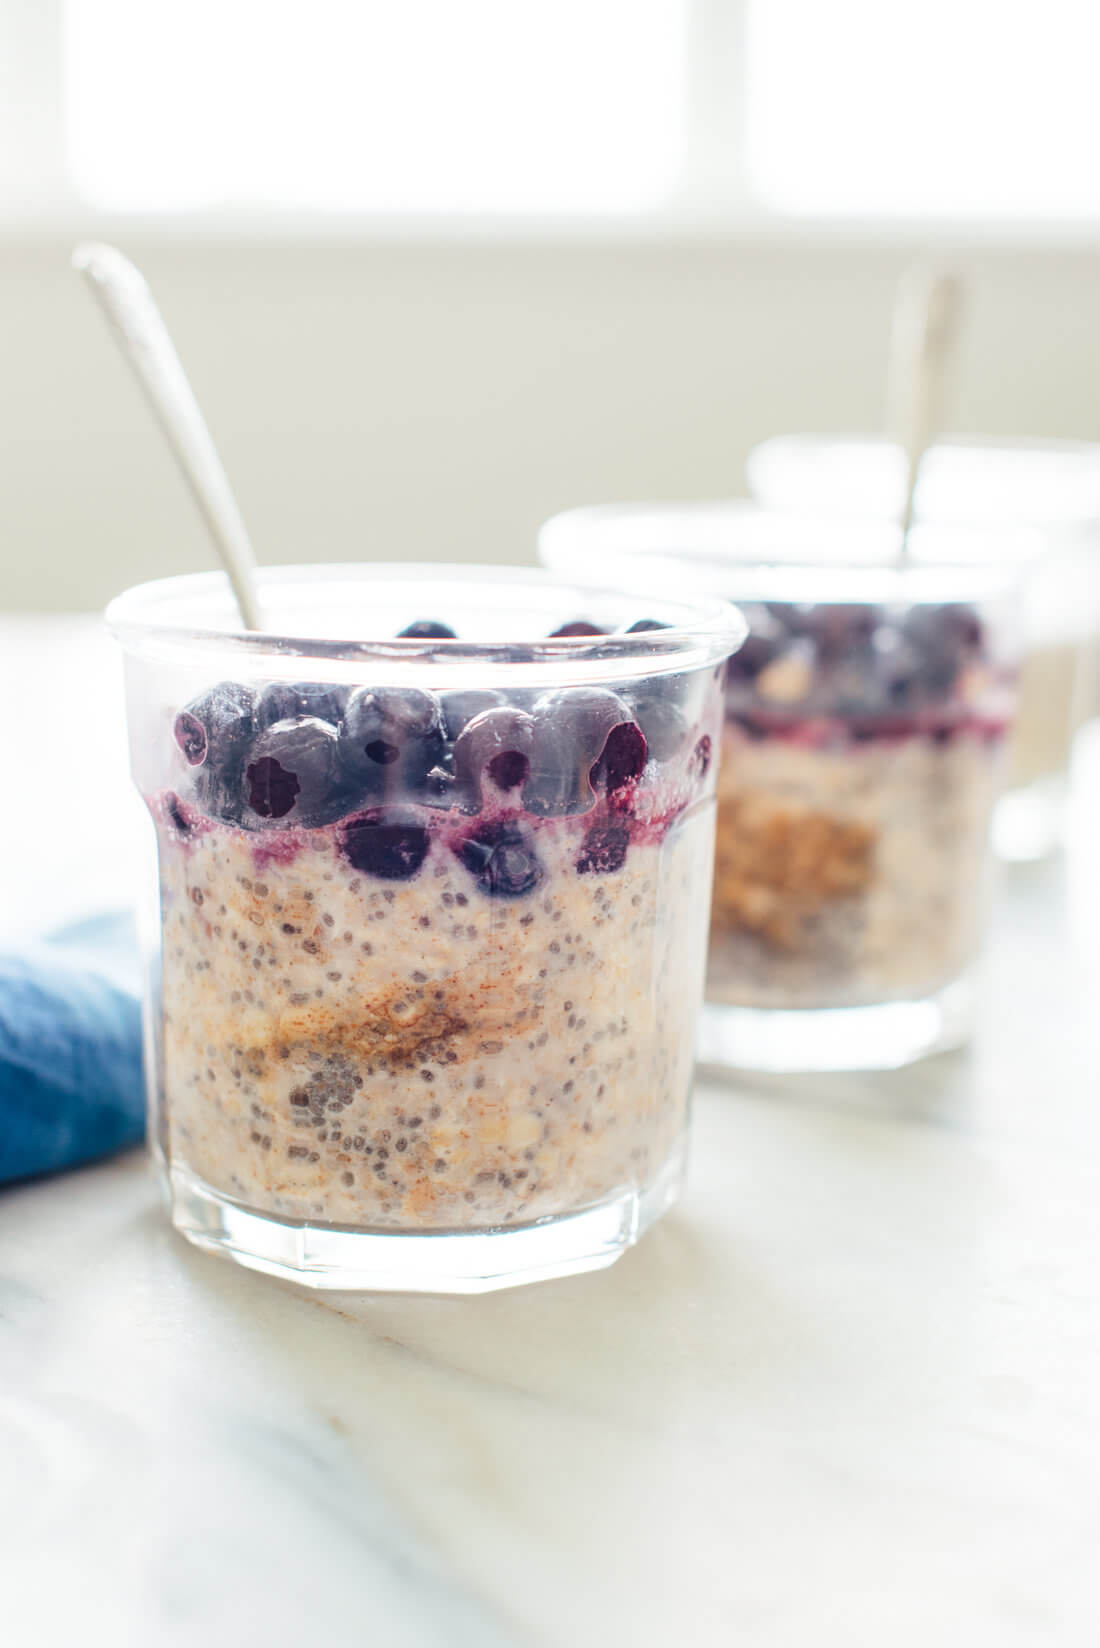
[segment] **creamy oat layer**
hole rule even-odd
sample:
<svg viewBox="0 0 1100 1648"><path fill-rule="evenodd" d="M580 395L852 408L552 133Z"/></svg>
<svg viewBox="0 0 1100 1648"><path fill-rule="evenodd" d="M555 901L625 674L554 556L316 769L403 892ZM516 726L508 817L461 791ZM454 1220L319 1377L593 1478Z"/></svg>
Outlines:
<svg viewBox="0 0 1100 1648"><path fill-rule="evenodd" d="M605 874L575 869L590 818L531 821L545 877L528 896L489 898L438 835L413 879L388 882L352 869L328 831L300 832L298 852L268 859L257 836L214 825L181 837L162 812L158 823L163 911L163 1089L170 1161L250 1208L294 1218L358 1226L427 1230L495 1226L573 1211L650 1182L678 1148L690 1085L695 1011L703 968L712 840L711 802L684 815L659 842L633 840L621 868Z"/></svg>
<svg viewBox="0 0 1100 1648"><path fill-rule="evenodd" d="M707 992L708 1000L762 1008L822 1008L924 998L959 977L974 956L985 902L988 821L996 791L1000 739L959 730L947 743L919 735L815 747L779 738L753 738L727 722L718 782L718 832Z"/></svg>
<svg viewBox="0 0 1100 1648"><path fill-rule="evenodd" d="M1016 719L1010 738L1007 783L1011 789L1031 784L1064 772L1068 768L1075 734L1090 712L1086 687L1088 674L1087 659L1081 643L1068 642L1031 648L1021 668Z"/></svg>

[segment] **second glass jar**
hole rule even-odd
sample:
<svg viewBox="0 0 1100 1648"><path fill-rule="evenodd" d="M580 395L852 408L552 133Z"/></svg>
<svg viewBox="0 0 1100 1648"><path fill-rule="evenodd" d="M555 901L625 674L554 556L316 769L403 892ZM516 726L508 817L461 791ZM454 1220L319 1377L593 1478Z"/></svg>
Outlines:
<svg viewBox="0 0 1100 1648"><path fill-rule="evenodd" d="M738 602L749 626L748 640L731 661L725 707L709 964L699 1052L705 1061L746 1068L796 1070L891 1067L960 1041L969 1027L972 969L983 933L991 869L989 833L1016 696L1017 628L1011 588L1002 575L978 564L897 567L884 563L878 529L816 529L792 520L770 524L751 509L638 507L574 512L544 527L540 552L559 571L595 558L598 539L612 576L702 584Z"/></svg>

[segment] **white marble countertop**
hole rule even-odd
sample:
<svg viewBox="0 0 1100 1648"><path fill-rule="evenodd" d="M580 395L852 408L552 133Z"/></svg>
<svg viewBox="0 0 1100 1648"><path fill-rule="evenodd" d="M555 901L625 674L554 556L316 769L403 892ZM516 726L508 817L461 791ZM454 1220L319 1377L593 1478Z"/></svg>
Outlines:
<svg viewBox="0 0 1100 1648"><path fill-rule="evenodd" d="M1011 873L1001 893L983 1007L974 1048L884 1076L699 1083L691 1183L681 1206L611 1271L471 1300L326 1297L238 1270L189 1250L166 1226L139 1156L0 1194L0 1639L6 1648L53 1648L54 1643L117 1644L117 1648L594 1648L617 1644L747 1644L753 1648L1094 1645L1100 1637L1100 809L1086 795L1065 860ZM45 839L85 862L101 839L106 857L100 892L126 876L100 816L75 827L77 768L93 795L116 797L117 751L103 766L102 791L79 761L66 778L44 773L40 797L69 807ZM95 641L66 632L90 681L103 668ZM11 669L32 629L8 626L2 658ZM5 911L10 928L26 884Z"/></svg>

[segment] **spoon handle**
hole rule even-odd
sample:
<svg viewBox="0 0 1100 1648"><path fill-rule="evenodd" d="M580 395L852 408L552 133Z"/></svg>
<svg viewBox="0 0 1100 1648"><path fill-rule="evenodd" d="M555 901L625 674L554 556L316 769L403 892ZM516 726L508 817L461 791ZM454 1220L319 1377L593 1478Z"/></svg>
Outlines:
<svg viewBox="0 0 1100 1648"><path fill-rule="evenodd" d="M256 562L249 536L209 431L170 336L142 273L119 250L105 244L83 243L74 250L73 266L85 279L101 307L122 352L129 363L166 438L208 528L228 577L246 630L262 628L256 589Z"/></svg>
<svg viewBox="0 0 1100 1648"><path fill-rule="evenodd" d="M962 300L962 281L951 272L917 267L902 280L895 308L892 344L890 425L906 454L906 483L901 517L903 562L907 557L909 535L913 522L915 492L921 461L940 426L947 373L954 352Z"/></svg>

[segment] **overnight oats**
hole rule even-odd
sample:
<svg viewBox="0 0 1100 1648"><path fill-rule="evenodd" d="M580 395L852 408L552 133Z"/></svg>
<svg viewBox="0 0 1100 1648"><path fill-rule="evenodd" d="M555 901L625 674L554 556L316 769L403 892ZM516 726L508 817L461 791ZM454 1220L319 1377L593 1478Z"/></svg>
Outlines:
<svg viewBox="0 0 1100 1648"><path fill-rule="evenodd" d="M709 960L702 1054L760 1065L812 1065L904 1062L914 1052L949 1045L965 1030L968 973L980 947L988 886L990 817L1000 784L1014 701L1014 671L988 614L966 600L913 599L920 588L899 574L897 590L884 602L853 600L745 602L750 639L731 662L719 784L717 843Z"/></svg>
<svg viewBox="0 0 1100 1648"><path fill-rule="evenodd" d="M265 621L309 638L230 634L220 579L183 579L129 593L109 615L126 648L134 772L155 823L159 868L159 980L151 1011L152 1120L179 1228L199 1243L318 1286L475 1290L608 1264L669 1204L679 1183L706 941L725 659L741 632L721 603L658 603L658 610L559 585L537 573L461 577L445 570L376 568L263 574ZM370 636L359 643L323 639L335 632Z"/></svg>
<svg viewBox="0 0 1100 1648"><path fill-rule="evenodd" d="M984 544L998 564L1015 557L1023 584L1021 654L1017 713L1006 762L1005 786L995 813L993 837L999 856L1011 860L1038 858L1060 844L1074 741L1083 722L1096 711L1097 662L1100 650L1100 445L1082 442L954 437L936 442L924 455L915 498L916 518L923 528L914 535L915 553L936 555L950 539L949 530L985 525ZM842 521L889 522L897 518L907 483L907 460L901 448L885 437L818 435L777 436L752 450L746 466L750 491L769 510L801 509L810 497L816 510Z"/></svg>
<svg viewBox="0 0 1100 1648"><path fill-rule="evenodd" d="M593 556L600 537L612 577L627 577L628 556L651 583L701 584L738 602L750 633L729 664L718 793L718 820L708 972L698 1051L706 1063L786 1071L890 1067L959 1042L968 1030L972 970L983 936L991 865L989 832L1014 714L1017 669L1011 603L1003 575L979 567L892 567L881 563L877 530L865 563L795 561L790 551L804 545L805 524L793 527L795 542L763 541L760 562L733 552L744 523L721 506L701 506L692 531L691 510L582 510L547 524L539 549L558 572ZM854 530L842 542L858 552L862 536Z"/></svg>

